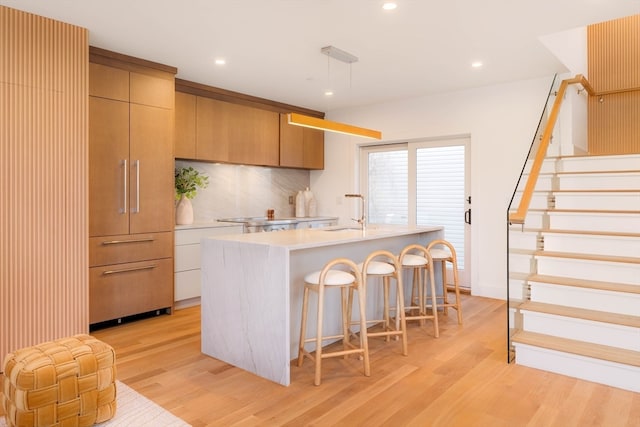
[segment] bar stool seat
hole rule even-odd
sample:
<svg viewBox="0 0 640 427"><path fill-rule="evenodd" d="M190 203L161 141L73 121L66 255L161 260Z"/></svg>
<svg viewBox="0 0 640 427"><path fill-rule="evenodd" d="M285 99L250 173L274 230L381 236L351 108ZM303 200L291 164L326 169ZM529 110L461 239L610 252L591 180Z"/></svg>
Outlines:
<svg viewBox="0 0 640 427"><path fill-rule="evenodd" d="M402 269L411 269L413 274L412 281L412 289L409 306L404 306L408 313L406 316L406 321L418 320L423 327L426 320L433 320L434 336L439 338L439 327L437 311L434 311L430 314L427 313L427 279L429 279L432 304L436 304L435 285L433 263L431 256L426 247L418 244L412 244L404 247L398 258Z"/></svg>
<svg viewBox="0 0 640 427"><path fill-rule="evenodd" d="M305 276L300 334L297 365L301 367L305 356L314 361L315 365L314 385L321 385L321 360L330 357L346 356L355 354L362 357L365 376L370 376L370 370L365 311L365 303L362 276L355 263L347 258L337 258L326 263L322 270L310 273ZM324 305L325 289L341 289L342 333L337 335L323 336ZM349 296L353 291L357 291L360 310L360 344L358 348L349 341L350 335L349 331L350 313L348 306ZM316 292L318 295L316 336L311 338L306 337L309 292ZM325 351L322 346L323 341L341 339L343 344L342 350L332 351ZM315 342L316 347L314 356L304 348L305 343ZM335 267L343 267L353 272L349 272L337 269Z"/></svg>
<svg viewBox="0 0 640 427"><path fill-rule="evenodd" d="M390 252L385 250L372 251L363 262L357 265L362 274L365 295L370 285L370 278L380 278L383 288L383 308L382 319L368 319L366 323L371 324L382 323L382 331L367 331L368 337L385 337L386 341L389 342L391 337L402 339L402 355L408 355L403 288L401 277L401 270L396 256ZM395 285L396 304L393 310L390 305L390 298L391 278L395 281ZM395 324L392 323L391 310L397 312ZM352 298L350 295L350 302Z"/></svg>
<svg viewBox="0 0 640 427"><path fill-rule="evenodd" d="M463 325L461 302L460 297L459 280L457 262L457 257L455 249L451 243L441 239L432 241L427 247L434 263L440 263L442 272L442 295L436 298L441 301L431 305L430 307L442 308L445 315L448 315L448 308L452 308L456 310L458 324ZM455 302L449 302L448 295L447 272L447 263L450 263L453 271L453 284L455 295Z"/></svg>

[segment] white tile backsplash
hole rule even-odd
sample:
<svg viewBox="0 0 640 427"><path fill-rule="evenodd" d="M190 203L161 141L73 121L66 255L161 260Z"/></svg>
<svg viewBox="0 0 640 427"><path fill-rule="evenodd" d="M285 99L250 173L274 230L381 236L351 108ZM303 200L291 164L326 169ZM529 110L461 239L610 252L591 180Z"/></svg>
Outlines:
<svg viewBox="0 0 640 427"><path fill-rule="evenodd" d="M206 222L214 219L229 217L266 216L267 209L275 209L275 217L293 217L295 213L295 204L289 204L289 197L293 195L295 203L295 196L299 190L304 190L310 184L310 172L305 170L222 164L177 160L175 163L176 167L191 167L209 176L209 184L207 188L199 190L196 196L192 201L195 222Z"/></svg>

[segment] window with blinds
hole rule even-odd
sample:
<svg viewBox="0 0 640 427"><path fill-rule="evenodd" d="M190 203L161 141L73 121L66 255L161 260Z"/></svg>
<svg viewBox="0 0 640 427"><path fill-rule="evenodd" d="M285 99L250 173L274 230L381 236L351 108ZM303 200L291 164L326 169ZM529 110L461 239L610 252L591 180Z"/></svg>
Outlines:
<svg viewBox="0 0 640 427"><path fill-rule="evenodd" d="M372 152L368 154L368 215L367 222L372 223L408 225L408 157L406 147L399 150Z"/></svg>
<svg viewBox="0 0 640 427"><path fill-rule="evenodd" d="M464 221L465 199L465 144L432 145L428 143L411 143L363 148L363 159L367 164L367 176L362 178L366 181L367 219L368 223L428 226L445 226L445 239L452 243L456 249L459 269L464 269L465 247L465 225Z"/></svg>

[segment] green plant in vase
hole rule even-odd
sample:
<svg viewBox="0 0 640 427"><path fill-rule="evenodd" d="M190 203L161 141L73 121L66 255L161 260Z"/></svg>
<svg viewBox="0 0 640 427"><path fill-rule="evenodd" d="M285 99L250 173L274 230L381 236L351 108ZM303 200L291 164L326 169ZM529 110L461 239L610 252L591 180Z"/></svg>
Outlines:
<svg viewBox="0 0 640 427"><path fill-rule="evenodd" d="M176 208L176 224L181 225L193 223L193 208L190 200L196 196L198 190L208 187L208 176L198 171L192 167L175 168L175 194L178 201Z"/></svg>

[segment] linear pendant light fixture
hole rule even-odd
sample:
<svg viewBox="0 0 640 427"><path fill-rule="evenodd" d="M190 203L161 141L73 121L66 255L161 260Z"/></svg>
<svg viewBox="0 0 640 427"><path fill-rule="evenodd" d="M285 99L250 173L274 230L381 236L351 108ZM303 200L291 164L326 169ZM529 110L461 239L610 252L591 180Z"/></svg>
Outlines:
<svg viewBox="0 0 640 427"><path fill-rule="evenodd" d="M382 138L381 132L379 131L355 126L304 115L297 113L288 113L288 124L306 127L320 130L341 133L356 136L378 139ZM331 58L344 62L350 65L359 59L350 53L332 46L321 47L321 53L326 55Z"/></svg>
<svg viewBox="0 0 640 427"><path fill-rule="evenodd" d="M371 138L380 140L383 137L380 131L364 128L342 123L327 120L295 113L288 113L288 124L306 127L320 130L341 133L356 136Z"/></svg>

